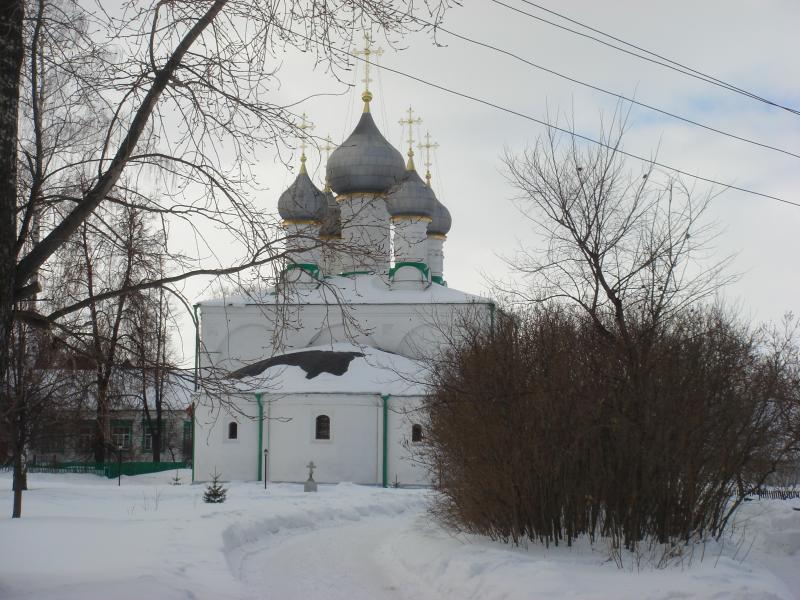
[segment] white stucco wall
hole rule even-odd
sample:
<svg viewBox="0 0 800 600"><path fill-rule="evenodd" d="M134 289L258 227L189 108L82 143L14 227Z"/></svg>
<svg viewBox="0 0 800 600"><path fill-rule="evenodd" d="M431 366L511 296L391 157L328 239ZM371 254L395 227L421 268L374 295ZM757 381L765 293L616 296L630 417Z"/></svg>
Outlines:
<svg viewBox="0 0 800 600"><path fill-rule="evenodd" d="M235 418L222 411L214 413L207 404L200 404L196 412L195 465L195 481L207 481L215 467L224 480L259 480L258 457L265 447L268 451L267 476L270 481L304 482L308 473L306 466L310 460L316 464L315 479L320 483L345 481L366 484L381 484L383 480L383 402L379 394L291 394L276 396L263 395L264 413L262 447L258 445L258 420L240 416ZM411 454L411 425L420 421L415 410L421 402L420 397L389 397L387 479L391 485L397 480L402 485L424 485L430 483L425 469L413 462ZM315 418L321 414L329 415L331 422L331 440L315 440ZM238 422L238 440L227 440L228 424L232 419ZM243 409L251 416L258 417L255 401L244 401Z"/></svg>
<svg viewBox="0 0 800 600"><path fill-rule="evenodd" d="M215 469L224 481L237 480L256 480L258 471L258 413L255 401L228 398L225 402L236 402L243 414L220 407L218 402L213 403L201 396L195 407L194 426L194 481L209 481ZM233 421L238 423L238 435L236 440L228 440L228 424Z"/></svg>
<svg viewBox="0 0 800 600"><path fill-rule="evenodd" d="M204 350L201 354L201 365L206 367L210 363L232 369L273 354L273 349L291 350L339 342L351 342L365 345L415 358L423 358L435 353L438 345L446 341L449 324L456 322L458 313L475 312L479 318L489 318L488 305L438 304L430 305L408 304L364 304L348 307L346 317L340 307L333 305L311 305L278 310L271 306L241 305L202 307L201 334ZM354 321L360 324L357 330L353 325ZM281 335L275 335L276 327Z"/></svg>

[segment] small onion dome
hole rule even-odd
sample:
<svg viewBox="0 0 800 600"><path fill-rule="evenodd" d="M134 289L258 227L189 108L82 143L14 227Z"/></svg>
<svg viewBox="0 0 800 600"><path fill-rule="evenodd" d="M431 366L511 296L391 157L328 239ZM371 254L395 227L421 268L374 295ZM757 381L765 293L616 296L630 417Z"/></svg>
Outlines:
<svg viewBox="0 0 800 600"><path fill-rule="evenodd" d="M384 193L403 178L405 171L404 161L401 155L382 135L375 124L369 112L364 112L357 126L348 138L331 154L327 164L327 180L336 194L363 193Z"/></svg>
<svg viewBox="0 0 800 600"><path fill-rule="evenodd" d="M320 221L327 211L327 201L325 195L313 183L307 174L304 164L293 184L285 191L281 195L278 202L278 212L285 221Z"/></svg>
<svg viewBox="0 0 800 600"><path fill-rule="evenodd" d="M405 216L432 217L437 201L433 192L412 168L406 172L405 178L391 189L386 198L386 206L390 215L394 217Z"/></svg>
<svg viewBox="0 0 800 600"><path fill-rule="evenodd" d="M439 200L434 197L435 201L434 209L431 215L432 219L427 228L427 235L446 235L450 230L452 223L452 219L449 211Z"/></svg>
<svg viewBox="0 0 800 600"><path fill-rule="evenodd" d="M327 209L321 221L320 238L341 238L341 209L332 192L329 190L324 193L327 201Z"/></svg>

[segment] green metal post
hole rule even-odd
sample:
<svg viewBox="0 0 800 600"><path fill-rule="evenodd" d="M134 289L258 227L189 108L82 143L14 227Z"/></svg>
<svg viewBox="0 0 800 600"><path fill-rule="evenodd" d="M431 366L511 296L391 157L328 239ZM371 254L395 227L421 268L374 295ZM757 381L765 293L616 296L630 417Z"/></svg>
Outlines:
<svg viewBox="0 0 800 600"><path fill-rule="evenodd" d="M263 427L264 409L262 399L262 393L256 393L255 397L258 404L258 450L258 473L257 480L262 482L262 457L263 435Z"/></svg>
<svg viewBox="0 0 800 600"><path fill-rule="evenodd" d="M383 403L383 435L382 470L382 486L387 489L388 485L388 401L390 397L390 394L380 395Z"/></svg>

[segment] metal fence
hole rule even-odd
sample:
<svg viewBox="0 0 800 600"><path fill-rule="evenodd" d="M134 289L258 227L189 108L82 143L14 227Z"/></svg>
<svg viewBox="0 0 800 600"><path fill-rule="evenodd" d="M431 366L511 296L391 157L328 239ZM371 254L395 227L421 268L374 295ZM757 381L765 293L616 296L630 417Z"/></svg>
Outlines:
<svg viewBox="0 0 800 600"><path fill-rule="evenodd" d="M89 463L64 462L66 463L27 464L27 473L85 473L112 478L118 477L120 471L118 463L108 463L104 465ZM158 463L148 462L122 462L121 467L121 474L130 476L153 473L182 468L188 468L188 462L162 462ZM2 465L0 471L12 471L13 467L9 465Z"/></svg>

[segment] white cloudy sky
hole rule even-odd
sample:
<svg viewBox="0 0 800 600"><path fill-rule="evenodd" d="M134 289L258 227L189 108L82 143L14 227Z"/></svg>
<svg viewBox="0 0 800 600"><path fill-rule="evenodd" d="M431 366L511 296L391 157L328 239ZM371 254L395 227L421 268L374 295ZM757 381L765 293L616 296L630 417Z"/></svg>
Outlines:
<svg viewBox="0 0 800 600"><path fill-rule="evenodd" d="M540 125L383 71L375 92L372 111L385 136L400 148L403 111L411 104L440 147L436 154L434 188L454 218L446 246L445 276L451 286L471 292L487 292L483 272L502 277L507 272L499 255L511 255L519 243L535 236L510 202L514 192L503 176L501 158L505 148L518 152L544 132ZM538 0L540 4L647 49L791 107L800 108L800 4L795 0L636 1ZM800 117L638 59L513 12L489 0L468 0L448 13L444 26L455 32L503 48L559 72L726 131L800 154ZM424 33L402 39L403 49L393 50L384 40L376 39L385 51L382 64L535 117L559 111L573 114L580 132L596 135L601 114L613 111L616 100L441 33L438 48ZM732 268L743 276L725 295L758 320L777 319L788 310L800 311L800 280L797 263L800 252L800 209L729 189L716 199L712 214L724 227L713 251L716 255L737 254ZM640 108L633 108L625 148L632 153L649 156L658 148L661 163L800 203L800 159L744 144ZM352 129L360 113L360 80L354 95L302 56L287 55L280 76L283 83L274 100L281 104L323 91L344 94L310 99L301 106L316 125L314 134L341 142ZM278 196L294 177L275 156L274 149L264 148L258 174L267 190L259 200L266 211L275 212ZM504 1L552 20L559 20L517 0ZM313 156L308 165L316 169L320 157Z"/></svg>

